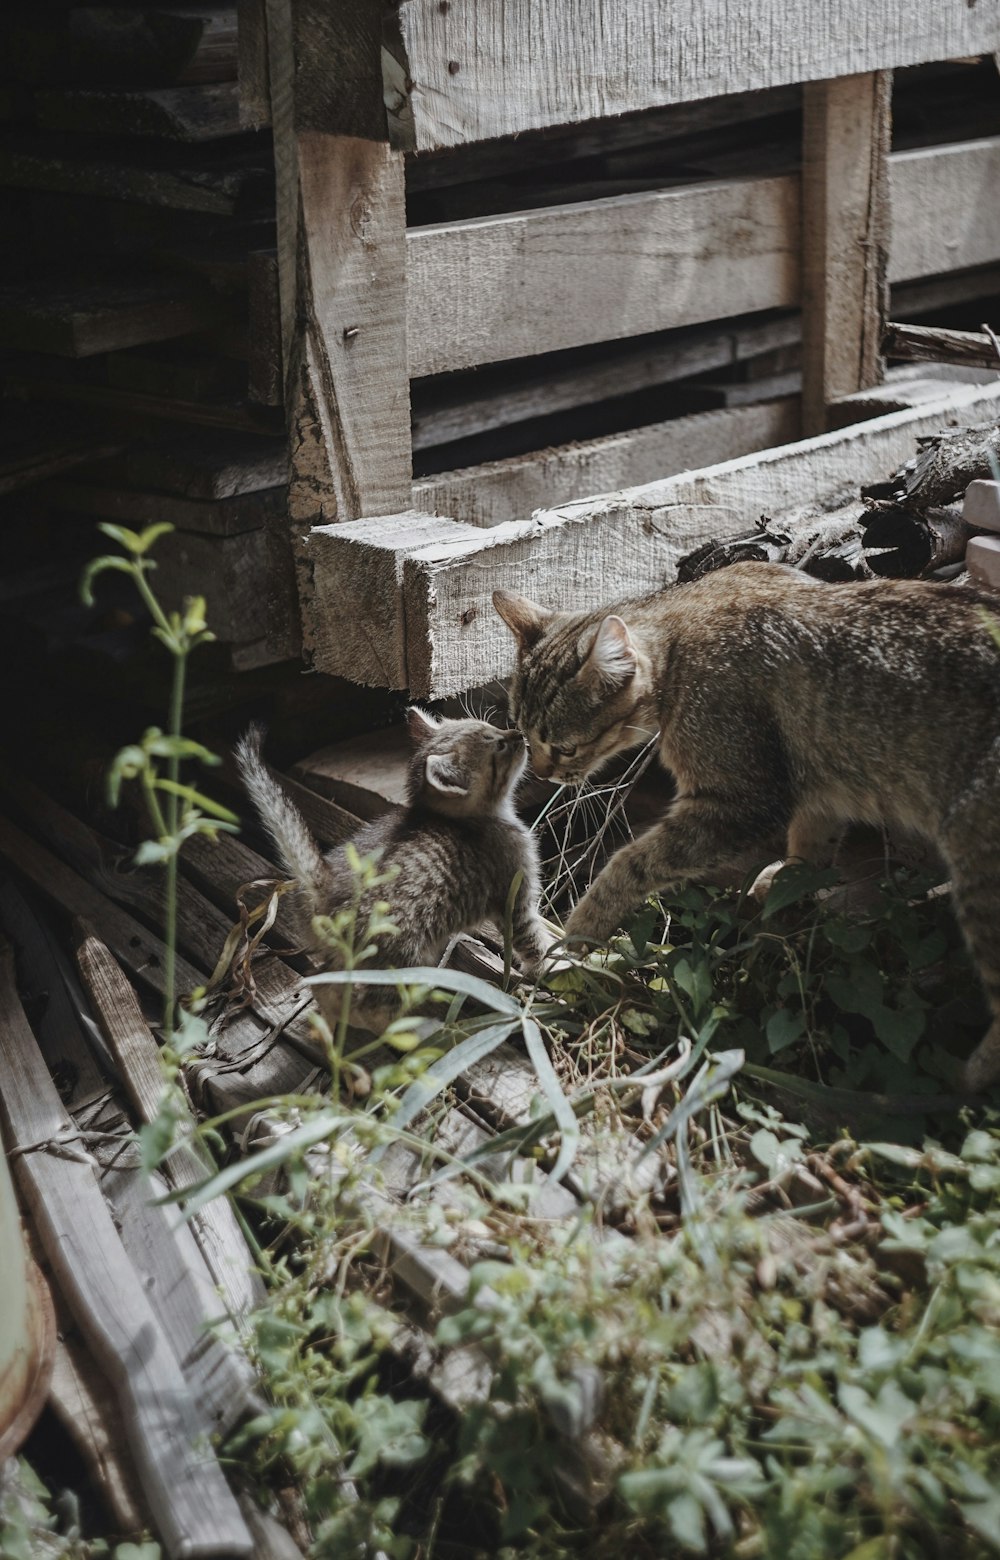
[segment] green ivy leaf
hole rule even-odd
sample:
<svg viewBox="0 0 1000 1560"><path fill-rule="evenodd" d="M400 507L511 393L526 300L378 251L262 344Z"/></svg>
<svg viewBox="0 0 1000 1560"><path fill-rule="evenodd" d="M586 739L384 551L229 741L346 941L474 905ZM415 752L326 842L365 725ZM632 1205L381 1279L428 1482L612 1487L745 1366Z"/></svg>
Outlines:
<svg viewBox="0 0 1000 1560"><path fill-rule="evenodd" d="M779 1052L795 1042L805 1033L806 1027L805 1015L800 1011L784 1007L776 1010L767 1021L766 1032L769 1050L772 1055Z"/></svg>

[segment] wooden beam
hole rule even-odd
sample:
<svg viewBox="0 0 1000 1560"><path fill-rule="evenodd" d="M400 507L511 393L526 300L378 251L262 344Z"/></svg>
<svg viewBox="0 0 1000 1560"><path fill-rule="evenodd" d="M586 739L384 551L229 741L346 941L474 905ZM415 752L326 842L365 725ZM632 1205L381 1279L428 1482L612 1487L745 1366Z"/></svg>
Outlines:
<svg viewBox="0 0 1000 1560"><path fill-rule="evenodd" d="M891 120L891 72L880 71L805 85L803 101L802 250L803 430L807 435L827 431L829 405L835 398L877 385L882 375L881 341L887 309L887 266L889 227L887 166Z"/></svg>
<svg viewBox="0 0 1000 1560"><path fill-rule="evenodd" d="M785 176L754 180L730 179L413 229L407 235L410 374L414 377L567 348L611 338L628 337L753 311L794 307L798 301L798 181Z"/></svg>
<svg viewBox="0 0 1000 1560"><path fill-rule="evenodd" d="M998 415L1000 386L960 386L937 402L644 486L590 498L485 531L439 520L440 538L420 545L411 516L323 529L310 538L316 557L316 604L331 624L341 623L347 602L355 613L357 661L346 667L332 627L325 642L337 671L358 681L408 688L414 697L436 697L477 686L510 673L514 644L493 610L489 597L497 585L538 598L554 607L585 607L642 593L669 581L680 558L698 544L748 530L762 512L772 518L800 506L804 498L820 503L898 466L912 455L916 438L938 431L946 421L971 422ZM402 570L403 596L388 634L371 606L365 620L365 602L384 601ZM399 682L381 681L394 673Z"/></svg>
<svg viewBox="0 0 1000 1560"><path fill-rule="evenodd" d="M675 473L791 441L799 436L799 400L796 395L736 408L699 413L605 437L567 445L432 476L414 483L414 505L427 513L438 513L478 527L492 527L507 521L528 519L534 510L598 493L657 480Z"/></svg>
<svg viewBox="0 0 1000 1560"><path fill-rule="evenodd" d="M415 377L775 308L794 308L801 302L800 179L787 174L753 179L724 179L625 196L411 229L407 234L409 371ZM893 155L888 168L894 218L887 274L895 282L1000 259L1000 205L991 195L1000 182L1000 136ZM858 170L857 186L840 194L841 216L851 207L855 244L885 245L884 205L871 160L877 144L868 136L869 160ZM831 264L841 264L834 251L845 235L834 225L830 233ZM885 126L883 108L871 103L868 124ZM845 109L837 117L845 136L857 130ZM877 265L868 272L872 296L879 294ZM839 177L840 160L830 162L830 178Z"/></svg>
<svg viewBox="0 0 1000 1560"><path fill-rule="evenodd" d="M229 312L203 283L156 277L144 279L90 282L73 278L11 286L0 289L0 326L6 347L78 358L179 337L216 322L221 312Z"/></svg>
<svg viewBox="0 0 1000 1560"><path fill-rule="evenodd" d="M345 0L333 8L322 0L266 0L270 86L277 186L278 266L284 387L291 451L288 500L307 655L312 652L311 573L303 559L301 541L315 525L399 511L410 504L411 464L406 340L404 171L402 155L388 146L381 76L381 30L378 9L365 0Z"/></svg>
<svg viewBox="0 0 1000 1560"><path fill-rule="evenodd" d="M996 14L990 5L969 6L966 0L872 0L860 7L843 0L759 0L750 8L741 0L685 0L682 12L653 0L505 0L485 5L469 0L406 0L398 12L400 79L410 84L406 114L396 116L410 147L426 150L726 94L993 52L997 46Z"/></svg>

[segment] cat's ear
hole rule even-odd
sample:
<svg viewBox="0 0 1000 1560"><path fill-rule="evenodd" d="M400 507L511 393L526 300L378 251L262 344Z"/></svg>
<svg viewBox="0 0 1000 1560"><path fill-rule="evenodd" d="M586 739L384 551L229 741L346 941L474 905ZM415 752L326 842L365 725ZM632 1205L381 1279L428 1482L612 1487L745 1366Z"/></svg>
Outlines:
<svg viewBox="0 0 1000 1560"><path fill-rule="evenodd" d="M427 758L425 766L426 783L433 789L443 794L458 796L467 795L469 790L469 777L456 761L453 754L431 753Z"/></svg>
<svg viewBox="0 0 1000 1560"><path fill-rule="evenodd" d="M623 619L616 615L609 615L601 623L580 672L580 677L587 681L596 680L606 687L616 689L624 686L634 675L637 663L637 654L628 628Z"/></svg>
<svg viewBox="0 0 1000 1560"><path fill-rule="evenodd" d="M407 710L407 724L410 737L414 744L418 746L428 740L437 733L439 724L436 718L428 712L423 711L416 706L410 706Z"/></svg>
<svg viewBox="0 0 1000 1560"><path fill-rule="evenodd" d="M544 634L555 614L522 596L499 589L493 592L492 598L495 609L515 636L522 651L532 648Z"/></svg>

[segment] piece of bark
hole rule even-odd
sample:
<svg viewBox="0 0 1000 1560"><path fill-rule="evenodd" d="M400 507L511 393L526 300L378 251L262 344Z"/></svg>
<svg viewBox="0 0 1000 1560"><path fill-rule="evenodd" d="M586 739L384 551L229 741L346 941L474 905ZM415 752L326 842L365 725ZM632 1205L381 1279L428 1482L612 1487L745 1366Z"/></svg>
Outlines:
<svg viewBox="0 0 1000 1560"><path fill-rule="evenodd" d="M1000 370L1000 349L995 335L982 332L974 332L889 322L882 343L883 352L887 358L911 361L945 363Z"/></svg>
<svg viewBox="0 0 1000 1560"><path fill-rule="evenodd" d="M1000 425L994 422L937 433L918 439L918 453L895 472L888 480L861 488L863 496L878 499L892 499L923 508L945 504L959 497L973 480L993 478L1000 463Z"/></svg>
<svg viewBox="0 0 1000 1560"><path fill-rule="evenodd" d="M916 512L902 505L878 500L861 518L867 563L873 574L882 577L902 578L923 576L945 565L961 561L965 555L968 542L975 532L956 509L932 507Z"/></svg>

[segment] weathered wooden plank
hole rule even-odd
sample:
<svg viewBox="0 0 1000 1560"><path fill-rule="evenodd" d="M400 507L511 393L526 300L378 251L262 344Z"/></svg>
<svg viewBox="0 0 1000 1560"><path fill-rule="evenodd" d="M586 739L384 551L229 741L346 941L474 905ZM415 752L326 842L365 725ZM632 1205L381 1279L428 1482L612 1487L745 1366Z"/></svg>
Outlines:
<svg viewBox="0 0 1000 1560"><path fill-rule="evenodd" d="M97 421L83 412L53 416L50 411L36 406L29 409L9 402L4 407L4 427L0 442L0 495L11 492L47 477L82 465L94 459L112 456L122 448L123 440L120 435L112 436L98 426Z"/></svg>
<svg viewBox="0 0 1000 1560"><path fill-rule="evenodd" d="M187 499L214 501L283 486L287 475L287 452L284 441L251 436L245 433L190 430L183 435L172 432L151 443L129 450L121 459L94 465L87 478L107 485L142 490L153 490Z"/></svg>
<svg viewBox="0 0 1000 1560"><path fill-rule="evenodd" d="M100 928L103 936L131 975L146 989L158 992L162 990L165 950L162 941L67 866L56 856L4 818L0 817L0 853L42 891L51 902ZM202 974L181 956L176 963L179 991L191 991L204 980Z"/></svg>
<svg viewBox="0 0 1000 1560"><path fill-rule="evenodd" d="M279 571L267 526L230 537L175 530L157 543L157 582L167 600L174 601L193 593L194 588L204 588L212 630L219 639L229 642L252 642L264 637L268 626L269 597L275 598L277 612L284 621L290 622L296 609L290 544L285 530L280 538L284 543L284 567Z"/></svg>
<svg viewBox="0 0 1000 1560"><path fill-rule="evenodd" d="M997 16L989 6L968 7L965 0L871 0L860 10L851 0L760 0L750 9L739 0L687 0L682 13L651 0L556 0L541 7L531 0L500 0L489 6L428 0L406 0L398 12L403 70L398 75L412 82L407 105L412 116L411 144L420 149L457 145L539 128L788 83L807 82L918 63L994 52L998 43Z"/></svg>
<svg viewBox="0 0 1000 1560"><path fill-rule="evenodd" d="M119 1068L125 1091L139 1120L145 1124L155 1119L164 1085L158 1047L131 986L111 952L92 932L83 938L76 950L77 965L95 1007L103 1033ZM255 1269L245 1238L226 1197L207 1203L191 1222L192 1231L230 1315L239 1323L264 1300L264 1287ZM176 1142L162 1165L163 1172L176 1189L200 1183L208 1171L207 1160L182 1136Z"/></svg>
<svg viewBox="0 0 1000 1560"><path fill-rule="evenodd" d="M49 276L43 283L33 282L0 289L0 331L8 348L52 353L77 358L182 336L217 321L221 304L203 285L186 285L178 279L153 277L85 283L72 278L61 282Z"/></svg>
<svg viewBox="0 0 1000 1560"><path fill-rule="evenodd" d="M82 148L53 136L35 138L6 136L0 148L0 185L75 195L83 194L180 210L230 216L258 208L265 210L273 203L273 171L260 152L217 148L178 148L168 162L138 145L113 156L104 145Z"/></svg>
<svg viewBox="0 0 1000 1560"><path fill-rule="evenodd" d="M184 531L219 537L232 537L284 522L286 511L285 488L278 487L217 499L187 498L150 490L145 491L69 479L56 479L43 485L39 493L57 509L105 518L130 525L166 522Z"/></svg>
<svg viewBox="0 0 1000 1560"><path fill-rule="evenodd" d="M890 233L887 168L891 121L891 76L886 70L805 85L803 101L802 237L802 402L803 432L808 435L827 431L829 402L878 383L883 369L881 342L887 306L886 268Z"/></svg>
<svg viewBox="0 0 1000 1560"><path fill-rule="evenodd" d="M305 539L304 554L311 566L312 582L309 598L301 600L304 631L316 668L380 687L406 687L406 651L408 635L404 609L402 568L404 553L438 539L443 545L464 537L467 546L483 536L478 528L411 512L402 515L347 523L348 548L334 539L341 526L315 526ZM346 566L350 576L350 612L344 613L340 570Z"/></svg>
<svg viewBox="0 0 1000 1560"><path fill-rule="evenodd" d="M565 367L549 363L541 370L534 360L506 366L493 374L476 373L462 376L456 386L451 379L415 387L411 426L414 452L490 430L672 383L679 379L733 365L780 348L794 346L800 339L800 322L792 312L730 320L724 324L688 328L643 341L606 344L584 362Z"/></svg>
<svg viewBox="0 0 1000 1560"><path fill-rule="evenodd" d="M412 229L407 234L409 372L415 377L649 332L665 330L740 313L796 306L800 300L800 180L790 174L754 179L724 179L621 197ZM1000 181L1000 137L893 155L889 174L894 220L888 272L893 282L983 263L1000 258L1000 213L989 193ZM858 204L859 221L864 224L867 207Z"/></svg>
<svg viewBox="0 0 1000 1560"><path fill-rule="evenodd" d="M332 10L318 0L268 0L268 29L275 156L279 187L278 252L286 393L293 448L290 512L295 525L388 512L408 502L409 453L406 339L403 161L385 142L377 18L371 7L348 2ZM329 71L330 50L348 62L339 73Z"/></svg>
<svg viewBox="0 0 1000 1560"><path fill-rule="evenodd" d="M248 322L248 377L247 392L250 400L265 405L282 405L284 401L282 369L281 315L277 255L273 250L257 250L247 255Z"/></svg>
<svg viewBox="0 0 1000 1560"><path fill-rule="evenodd" d="M485 532L456 523L453 538L422 546L408 516L357 526L322 528L309 539L317 560L317 601L323 590L332 620L380 579L383 590L392 590L402 563L404 584L405 644L401 662L395 640L362 645L352 671L338 661L340 674L375 682L391 668L414 696L433 697L480 685L511 671L513 648L489 601L497 585L561 606L576 608L639 594L672 580L678 559L699 543L748 530L762 512L772 517L801 504L803 493L819 503L899 465L912 454L915 438L945 426L995 416L1000 397L997 387L959 387L936 403L884 417L840 431L628 490L536 513L530 520L504 524ZM331 662L338 653L329 637Z"/></svg>
<svg viewBox="0 0 1000 1560"><path fill-rule="evenodd" d="M154 89L92 89L46 90L35 93L35 114L38 125L59 132L143 136L195 144L237 134L241 130L237 83L228 82Z"/></svg>
<svg viewBox="0 0 1000 1560"><path fill-rule="evenodd" d="M266 127L271 121L268 69L266 0L237 0L237 45L240 122L243 128L253 130Z"/></svg>
<svg viewBox="0 0 1000 1560"><path fill-rule="evenodd" d="M794 440L800 434L798 397L785 397L773 401L696 414L597 439L497 461L420 480L413 487L414 504L426 512L436 512L479 527L491 527L508 521L527 519L535 509L622 487L650 482L672 474Z"/></svg>
<svg viewBox="0 0 1000 1560"><path fill-rule="evenodd" d="M2 37L17 62L19 80L42 84L77 82L147 84L229 81L236 75L236 10L234 5L209 0L205 3L140 6L75 6L58 10L18 7Z"/></svg>
<svg viewBox="0 0 1000 1560"><path fill-rule="evenodd" d="M991 137L894 154L889 162L893 229L888 275L893 282L986 264L1000 258L1000 215L995 193L1000 184L1000 137Z"/></svg>
<svg viewBox="0 0 1000 1560"><path fill-rule="evenodd" d="M409 373L418 376L571 347L609 338L634 336L755 310L790 308L798 302L798 181L788 176L753 180L725 180L411 230L407 236Z"/></svg>
<svg viewBox="0 0 1000 1560"><path fill-rule="evenodd" d="M125 1419L140 1476L162 1539L171 1557L249 1555L253 1546L234 1499L207 1445L176 1357L127 1258L89 1160L58 1154L58 1140L73 1139L73 1124L63 1108L18 1001L10 952L0 960L0 1051L3 1057L2 1104L5 1132L15 1151L15 1174L62 1292L101 1366L112 1381Z"/></svg>

